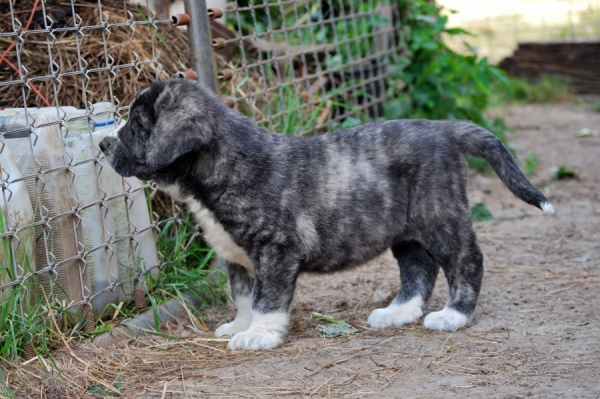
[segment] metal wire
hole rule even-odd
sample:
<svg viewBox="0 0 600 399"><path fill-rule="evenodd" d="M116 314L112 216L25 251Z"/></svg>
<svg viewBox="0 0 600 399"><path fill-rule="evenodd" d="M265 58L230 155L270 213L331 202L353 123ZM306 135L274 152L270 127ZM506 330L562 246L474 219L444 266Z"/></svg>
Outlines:
<svg viewBox="0 0 600 399"><path fill-rule="evenodd" d="M383 108L387 99L386 86L390 73L388 67L402 51L396 35L399 29L397 2L385 3L372 0L350 1L331 0L305 1L264 0L247 2L246 6L239 6L243 2L229 3L225 20L228 27L234 31L234 37L225 40L225 45L234 44L238 46L240 56L230 65L234 72L234 79L221 85L222 94L233 96L239 110L252 116L261 126L280 133L311 134L354 125L361 122L383 118Z"/></svg>
<svg viewBox="0 0 600 399"><path fill-rule="evenodd" d="M141 255L149 234L155 237L170 222L182 226L181 211L174 203L165 218L149 209L147 223L138 223L135 215L156 189L152 184L138 184L126 179L116 185L99 147L95 127L86 133L77 130L76 124L87 126L99 115L108 115L115 123L127 117L128 107L115 94L115 78L126 69L139 75L153 73L156 80L177 72L165 73L165 58L171 56L158 51L161 29L172 21L158 19L152 12L143 20L135 19L130 12L127 21L113 22L103 8L103 0L63 2L73 17L70 25L60 24L47 13L48 0L42 0L38 6L43 22L43 28L25 31L22 19L31 12L18 2L9 1L11 26L0 26L1 45L14 41L15 47L5 55L19 71L15 79L0 82L0 87L20 87L24 112L19 125L6 118L0 119L1 207L4 218L0 235L0 245L7 253L0 252L0 310L16 304L21 317L41 320L73 313L91 319L89 311L99 299L110 297L113 303L132 299L137 283L166 265L162 254L154 250L156 261L149 263ZM314 1L251 0L229 3L221 22L231 34L219 43L221 48L235 47L235 53L217 56L219 89L224 96L233 98L235 107L272 131L304 135L320 133L383 118L389 90L390 66L403 51L400 40L399 11L396 2L332 0ZM47 49L47 72L34 77L23 62L24 48L32 41L40 41L43 36ZM115 43L112 32L123 27L131 31L130 41L142 41L151 47L151 56L145 59L129 49L129 54L116 56L120 43ZM29 108L36 84L52 84L54 112L44 116ZM57 35L67 32L78 58L63 70L56 60ZM34 216L29 220L10 212L20 207L12 201L21 184L27 187ZM74 118L60 95L67 84L76 87L83 110ZM101 61L86 59L85 46L93 32L101 32L102 50ZM32 161L19 177L8 172L9 151L17 163L26 158ZM98 112L103 96L88 90L91 84L100 81L108 94L110 106ZM76 10L85 7L94 7L97 20L85 26ZM98 283L98 274L117 262L118 269L103 286ZM30 315L31 303L43 303L42 312ZM76 140L85 140L82 153L75 153ZM149 28L152 34L142 37L137 34L141 26ZM32 255L36 259L25 260L23 253ZM17 138L28 145L15 146ZM61 145L50 149L53 139ZM0 332L0 342L8 338ZM191 243L180 244L186 249Z"/></svg>
<svg viewBox="0 0 600 399"><path fill-rule="evenodd" d="M42 323L50 317L79 316L88 318L86 331L92 331L90 310L98 299L110 296L115 304L133 298L132 287L165 264L153 248L155 262L144 264L142 243L155 242L147 238L159 233L166 222L178 219L179 213L171 211L171 217L159 221L150 209L146 210L146 193L156 190L149 184L131 185L131 179L116 181L108 179L110 171L99 148L95 128L75 132L73 121L88 124L103 113L116 122L127 116L128 107L113 95L113 81L118 72L128 68L140 72L149 65L158 77L163 68L156 44L162 26L170 24L170 20L159 20L152 14L143 22L130 17L125 23L112 24L100 0L94 3L71 0L70 11L73 16L71 25L57 24L47 12L48 1L40 1L35 15L41 14L43 28L27 30L21 18L30 14L33 2L23 5L13 1L9 2L11 26L0 26L1 44L15 42L14 48L3 56L2 61L11 61L18 69L17 79L0 82L0 87L20 86L22 95L21 115L0 117L0 165L3 172L0 180L2 221L0 228L0 311L4 315L17 309L19 319L28 319L27 324ZM150 59L141 59L133 52L126 62L117 64L112 54L116 42L111 39L111 30L124 27L131 30L131 40L143 40L152 50ZM24 48L31 40L40 41L43 36L48 54L40 57L47 65L47 74L32 76L22 61ZM78 57L69 70L61 70L56 60L56 35L61 32L72 33ZM42 81L52 82L56 109L43 115L30 107L33 86ZM68 79L79 86L80 102L86 107L76 118L67 120L68 109L61 99L61 90ZM100 31L103 51L101 64L87 62L83 54L86 39L92 31ZM88 85L100 80L109 92L110 106L98 114L95 109L103 98L90 95ZM82 7L96 7L97 23L84 26L76 10ZM118 264L119 273L110 273L109 283L99 287L95 277L111 263ZM31 205L29 217L23 214L24 204L15 202L14 192L22 192L27 191ZM134 37L140 25L149 26L154 33L151 37ZM82 156L74 153L75 140L81 140ZM123 219L121 228L114 227L117 212ZM138 223L141 219L135 212L147 215L147 223ZM17 164L21 176L13 174L11 164ZM130 267L130 272L124 279L121 266ZM0 342L10 338L0 330ZM41 304L41 310L33 314L34 304ZM25 159L31 160L27 168L22 167ZM90 239L95 234L99 239Z"/></svg>

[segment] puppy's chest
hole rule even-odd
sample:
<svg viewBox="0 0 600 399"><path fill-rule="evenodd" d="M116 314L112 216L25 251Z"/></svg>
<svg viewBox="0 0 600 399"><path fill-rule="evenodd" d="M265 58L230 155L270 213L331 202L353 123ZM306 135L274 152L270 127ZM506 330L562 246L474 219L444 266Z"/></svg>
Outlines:
<svg viewBox="0 0 600 399"><path fill-rule="evenodd" d="M203 230L203 235L205 239L218 256L227 261L238 264L246 268L252 273L254 272L254 266L249 256L245 250L236 244L232 237L225 229L222 224L215 219L214 214L201 203L190 196L183 195L177 185L170 185L168 186L160 186L160 189L168 193L176 200L187 203L197 222Z"/></svg>

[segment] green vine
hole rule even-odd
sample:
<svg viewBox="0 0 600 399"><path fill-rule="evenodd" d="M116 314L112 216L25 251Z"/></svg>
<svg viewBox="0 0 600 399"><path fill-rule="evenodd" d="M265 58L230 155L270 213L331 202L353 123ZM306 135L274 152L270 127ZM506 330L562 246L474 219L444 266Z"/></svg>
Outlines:
<svg viewBox="0 0 600 399"><path fill-rule="evenodd" d="M391 79L388 93L393 100L389 101L385 108L386 119L415 118L469 120L491 131L506 143L505 132L509 129L501 118L491 120L483 114L489 103L490 95L490 85L494 82L503 82L508 84L508 78L503 71L489 64L487 58L479 59L474 49L469 47L470 55L458 54L445 45L443 35L470 35L464 29L447 27L448 17L441 15L441 9L434 2L423 0L398 0L400 9L401 35L405 51L391 65ZM470 166L476 168L484 168L486 164L483 160L469 159Z"/></svg>

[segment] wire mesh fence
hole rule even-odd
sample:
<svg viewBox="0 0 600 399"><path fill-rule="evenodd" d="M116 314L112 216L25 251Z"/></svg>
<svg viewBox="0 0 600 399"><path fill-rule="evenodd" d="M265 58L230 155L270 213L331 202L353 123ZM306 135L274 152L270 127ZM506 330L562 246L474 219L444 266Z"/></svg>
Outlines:
<svg viewBox="0 0 600 399"><path fill-rule="evenodd" d="M166 251L186 249L201 233L196 229L172 247L157 247L157 238L167 225L176 229L184 223L180 207L169 201L153 202L156 191L151 183L118 176L107 164L98 146L100 139L127 120L128 107L138 90L154 81L181 75L194 65L194 48L189 47L185 29L172 26L180 19L154 13L155 3L127 3L121 0L12 0L0 3L0 158L2 196L0 206L0 346L13 345L13 355L22 352L20 345L51 328L76 330L105 314L107 310L150 289L167 260ZM229 104L272 131L294 134L316 134L383 117L389 90L390 66L403 51L397 2L335 0L313 1L270 0L256 1L241 0L227 5L223 19L209 22L215 58L217 87ZM192 14L190 24L206 23L203 18Z"/></svg>
<svg viewBox="0 0 600 399"><path fill-rule="evenodd" d="M185 34L171 27L171 20L160 20L144 5L125 5L120 1L77 1L65 2L36 0L0 3L0 39L3 47L0 62L0 96L3 109L0 113L0 158L2 195L0 229L0 340L3 347L14 346L13 355L18 351L19 342L27 342L42 334L50 322L50 328L78 329L87 320L86 330L93 330L93 320L115 305L133 298L134 292L147 291L164 262L157 249L156 237L166 223L177 219L180 211L173 203L162 219L153 213L149 199L154 190L150 184L133 178L121 178L108 166L98 146L100 140L126 119L129 103L139 88L153 81L168 78L186 65L186 55L175 53L176 46L183 48L187 43Z"/></svg>
<svg viewBox="0 0 600 399"><path fill-rule="evenodd" d="M233 73L230 82L221 84L221 90L234 97L241 111L252 116L264 127L282 133L304 134L329 130L358 123L365 119L377 119L383 117L383 106L386 100L386 80L390 77L389 61L401 52L399 36L398 9L395 3L368 1L289 1L280 0L259 2L237 1L226 11L226 22L236 35L221 42L225 46L230 43L238 44L240 51L238 58L229 61ZM224 80L230 76L220 72L219 79Z"/></svg>

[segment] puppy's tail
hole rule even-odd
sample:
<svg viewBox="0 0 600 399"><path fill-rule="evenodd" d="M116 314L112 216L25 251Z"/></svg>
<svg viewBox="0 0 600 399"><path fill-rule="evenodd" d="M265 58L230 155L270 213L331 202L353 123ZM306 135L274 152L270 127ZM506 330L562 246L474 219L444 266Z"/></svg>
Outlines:
<svg viewBox="0 0 600 399"><path fill-rule="evenodd" d="M554 213L554 209L552 205L544 195L536 188L532 184L527 178L519 167L512 155L500 140L490 132L470 122L456 122L452 127L452 133L464 154L480 157L484 159L490 164L501 180L514 195L527 203L537 207L543 211L550 214Z"/></svg>

